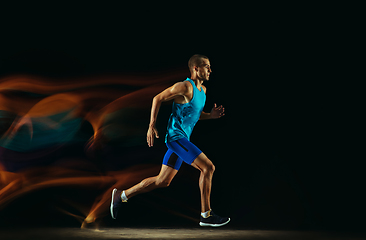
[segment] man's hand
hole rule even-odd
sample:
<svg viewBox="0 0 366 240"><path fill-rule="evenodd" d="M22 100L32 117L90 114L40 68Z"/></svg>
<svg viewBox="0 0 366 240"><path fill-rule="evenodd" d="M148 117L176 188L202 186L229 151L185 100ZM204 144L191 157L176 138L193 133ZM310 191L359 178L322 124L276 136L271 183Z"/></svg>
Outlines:
<svg viewBox="0 0 366 240"><path fill-rule="evenodd" d="M225 115L223 106L222 105L218 107L217 106L215 102L213 109L212 107L212 109L210 113L210 118L212 119L216 119L221 117Z"/></svg>
<svg viewBox="0 0 366 240"><path fill-rule="evenodd" d="M150 126L147 133L147 142L149 147L152 147L154 143L154 137L159 138L158 132L155 126Z"/></svg>

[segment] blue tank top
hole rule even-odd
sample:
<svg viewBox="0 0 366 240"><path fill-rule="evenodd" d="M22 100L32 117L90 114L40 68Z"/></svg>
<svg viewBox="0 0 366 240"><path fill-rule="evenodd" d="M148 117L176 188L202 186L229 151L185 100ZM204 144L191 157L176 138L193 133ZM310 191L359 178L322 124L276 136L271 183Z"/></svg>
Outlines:
<svg viewBox="0 0 366 240"><path fill-rule="evenodd" d="M206 96L204 91L201 86L201 91L197 88L195 84L191 79L188 78L184 81L189 81L193 87L193 94L192 98L190 102L184 104L180 104L173 102L172 109L172 113L169 119L165 141L166 142L170 142L185 138L189 140L194 127L200 117L204 107L206 99Z"/></svg>

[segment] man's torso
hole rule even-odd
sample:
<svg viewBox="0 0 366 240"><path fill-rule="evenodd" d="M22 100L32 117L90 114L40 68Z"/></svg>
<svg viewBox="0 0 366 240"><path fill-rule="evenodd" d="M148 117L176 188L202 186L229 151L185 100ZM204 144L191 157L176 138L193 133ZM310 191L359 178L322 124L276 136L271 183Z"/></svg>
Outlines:
<svg viewBox="0 0 366 240"><path fill-rule="evenodd" d="M206 97L203 87L199 90L191 79L187 78L186 82L188 82L192 85L192 89L185 97L179 98L173 104L172 109L172 113L169 119L167 130L166 138L166 142L171 142L183 138L189 139L194 127L198 120L201 114L205 103Z"/></svg>

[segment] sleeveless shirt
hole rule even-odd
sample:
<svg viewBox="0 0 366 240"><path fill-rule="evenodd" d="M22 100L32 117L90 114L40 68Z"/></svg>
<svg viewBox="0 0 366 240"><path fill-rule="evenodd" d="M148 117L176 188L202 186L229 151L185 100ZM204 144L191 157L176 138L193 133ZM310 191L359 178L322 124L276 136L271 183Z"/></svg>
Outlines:
<svg viewBox="0 0 366 240"><path fill-rule="evenodd" d="M189 140L194 127L200 117L204 107L206 99L206 95L202 87L200 92L194 83L189 77L184 81L188 81L192 84L193 90L193 94L192 98L190 102L184 104L180 104L173 102L172 109L172 113L170 116L167 128L166 139L165 137L165 142L170 142L185 138Z"/></svg>

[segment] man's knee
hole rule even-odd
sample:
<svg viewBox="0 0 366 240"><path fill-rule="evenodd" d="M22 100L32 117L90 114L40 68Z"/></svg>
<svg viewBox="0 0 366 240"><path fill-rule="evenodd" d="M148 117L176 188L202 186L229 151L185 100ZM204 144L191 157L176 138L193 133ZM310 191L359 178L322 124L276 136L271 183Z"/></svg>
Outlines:
<svg viewBox="0 0 366 240"><path fill-rule="evenodd" d="M203 172L204 173L209 174L213 174L215 170L215 168L214 164L210 161L208 161L205 165L203 169L202 168Z"/></svg>
<svg viewBox="0 0 366 240"><path fill-rule="evenodd" d="M170 185L171 181L166 179L159 179L159 177L155 183L158 188L162 188L167 187Z"/></svg>

